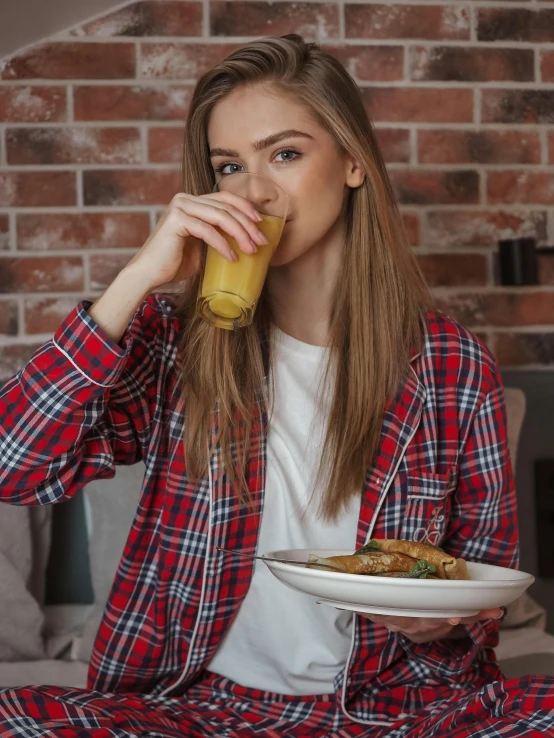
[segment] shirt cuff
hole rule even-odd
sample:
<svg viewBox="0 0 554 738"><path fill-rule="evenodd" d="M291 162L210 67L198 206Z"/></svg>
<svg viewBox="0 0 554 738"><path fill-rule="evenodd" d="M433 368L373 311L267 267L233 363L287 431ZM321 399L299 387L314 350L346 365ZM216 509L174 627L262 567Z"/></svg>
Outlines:
<svg viewBox="0 0 554 738"><path fill-rule="evenodd" d="M133 328L138 320L138 310L131 320L122 338L119 343L114 342L96 322L90 317L88 310L93 303L89 301L81 301L56 331L53 340L55 346L88 381L102 387L112 387L119 377L131 348L135 332Z"/></svg>

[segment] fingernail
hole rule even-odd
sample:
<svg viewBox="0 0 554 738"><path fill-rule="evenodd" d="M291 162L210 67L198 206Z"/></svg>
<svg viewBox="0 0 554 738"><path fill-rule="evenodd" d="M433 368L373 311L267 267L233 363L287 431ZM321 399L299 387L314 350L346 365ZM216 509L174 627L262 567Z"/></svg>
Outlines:
<svg viewBox="0 0 554 738"><path fill-rule="evenodd" d="M238 261L238 255L233 251L231 251L229 255L231 260L231 261L235 262Z"/></svg>
<svg viewBox="0 0 554 738"><path fill-rule="evenodd" d="M250 243L253 251L253 253L257 253L258 249L257 245L255 243L252 239L250 239Z"/></svg>
<svg viewBox="0 0 554 738"><path fill-rule="evenodd" d="M256 236L256 241L261 245L268 243L267 239L261 231L257 231Z"/></svg>
<svg viewBox="0 0 554 738"><path fill-rule="evenodd" d="M261 222L264 220L264 216L259 213L258 211L254 211L255 220L257 220L257 222Z"/></svg>
<svg viewBox="0 0 554 738"><path fill-rule="evenodd" d="M448 623L454 626L459 624L460 622L460 620L458 619L450 619L449 618Z"/></svg>

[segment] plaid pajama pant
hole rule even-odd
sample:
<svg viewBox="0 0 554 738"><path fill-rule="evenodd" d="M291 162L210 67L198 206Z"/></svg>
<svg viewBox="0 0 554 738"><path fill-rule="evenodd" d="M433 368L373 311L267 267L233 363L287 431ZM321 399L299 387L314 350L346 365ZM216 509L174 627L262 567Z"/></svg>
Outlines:
<svg viewBox="0 0 554 738"><path fill-rule="evenodd" d="M181 698L167 698L119 693L106 694L92 691L54 687L28 687L0 691L0 738L185 738L251 738L262 736L269 738L464 738L504 738L554 736L554 677L526 677L493 683L460 697L436 703L432 710L386 728L365 726L347 720L338 708L333 696L299 697L277 695L241 687L222 677L209 675L192 688Z"/></svg>

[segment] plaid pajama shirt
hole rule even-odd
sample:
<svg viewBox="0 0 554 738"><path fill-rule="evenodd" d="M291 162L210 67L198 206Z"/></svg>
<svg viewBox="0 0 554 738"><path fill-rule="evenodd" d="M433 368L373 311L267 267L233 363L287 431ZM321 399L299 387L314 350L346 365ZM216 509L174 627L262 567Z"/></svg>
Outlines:
<svg viewBox="0 0 554 738"><path fill-rule="evenodd" d="M70 738L169 738L175 736L285 736L397 738L554 735L554 679L538 678L504 681L493 657L498 625L491 621L467 627L467 638L419 645L355 616L351 652L331 695L299 698L246 689L206 670L246 595L252 574L251 561L217 555L218 546L255 553L263 506L267 418L259 412L249 452L248 479L252 500L248 507L239 504L215 450L205 478L196 482L187 478L182 438L184 403L179 382L178 327L169 302L154 296L141 305L121 342L115 346L88 315L86 302L74 310L53 337L0 393L0 499L15 504L44 504L66 500L93 478L113 476L115 465L145 460L146 472L141 498L97 637L86 690L39 687L0 691L0 738L51 736ZM458 557L506 566L517 565L517 529L514 488L507 446L502 391L494 359L471 334L443 315L431 313L422 353L414 357L398 392L387 406L378 455L364 485L355 547L372 537L405 538L442 545ZM214 412L212 433L217 434L218 418Z"/></svg>

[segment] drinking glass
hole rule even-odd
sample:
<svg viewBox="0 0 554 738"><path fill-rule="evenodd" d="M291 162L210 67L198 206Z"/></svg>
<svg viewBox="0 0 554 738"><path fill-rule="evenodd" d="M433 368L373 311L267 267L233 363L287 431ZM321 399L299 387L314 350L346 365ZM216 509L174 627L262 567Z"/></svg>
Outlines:
<svg viewBox="0 0 554 738"><path fill-rule="evenodd" d="M226 239L239 259L232 263L208 245L203 276L197 302L197 309L200 316L212 326L234 331L251 323L266 277L271 258L281 238L288 211L288 195L270 179L264 176L245 172L238 172L222 177L216 184L214 192L231 192L250 201L264 218L262 222L255 224L266 237L269 243L265 245L257 245L257 252L253 254L244 253L239 247L235 239L221 229L217 229Z"/></svg>

